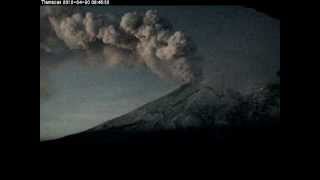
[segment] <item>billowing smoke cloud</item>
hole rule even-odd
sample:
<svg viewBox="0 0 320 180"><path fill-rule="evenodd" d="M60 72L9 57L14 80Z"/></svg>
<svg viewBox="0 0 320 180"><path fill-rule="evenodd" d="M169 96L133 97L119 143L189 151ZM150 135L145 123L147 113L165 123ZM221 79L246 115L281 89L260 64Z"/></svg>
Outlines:
<svg viewBox="0 0 320 180"><path fill-rule="evenodd" d="M73 50L81 50L91 54L94 52L101 55L104 63L111 66L118 65L126 65L131 66L137 64L142 64L149 68L152 72L165 79L170 79L182 82L188 82L193 81L199 78L201 74L197 66L199 59L196 55L196 48L192 40L187 35L180 31L174 32L172 26L168 20L163 18L158 15L157 11L149 10L144 14L133 12L124 14L118 22L112 16L105 14L95 14L91 12L83 12L78 9L68 9L61 7L46 7L42 11L40 8L40 19L48 20L51 28L47 28L48 24L39 25L44 27L42 36L51 36L50 31L54 31L57 38L64 43L67 48ZM48 52L52 51L47 44L40 38L40 49L44 50Z"/></svg>

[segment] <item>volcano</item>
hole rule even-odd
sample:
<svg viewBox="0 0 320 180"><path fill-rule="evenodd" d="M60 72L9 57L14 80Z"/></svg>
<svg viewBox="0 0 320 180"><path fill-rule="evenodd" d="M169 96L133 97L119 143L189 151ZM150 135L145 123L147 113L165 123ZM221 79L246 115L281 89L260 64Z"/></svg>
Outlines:
<svg viewBox="0 0 320 180"><path fill-rule="evenodd" d="M265 96L266 90L254 94L254 96L244 97L236 93L222 93L209 86L199 82L184 84L183 85L167 95L149 103L135 110L124 115L101 124L86 131L55 140L44 142L42 143L83 144L137 144L170 143L208 143L223 142L230 137L231 134L238 139L248 139L253 134L256 138L258 134L271 127L278 123L278 118L274 118L274 115L270 115L270 111L266 112L269 107L265 104L269 99Z"/></svg>

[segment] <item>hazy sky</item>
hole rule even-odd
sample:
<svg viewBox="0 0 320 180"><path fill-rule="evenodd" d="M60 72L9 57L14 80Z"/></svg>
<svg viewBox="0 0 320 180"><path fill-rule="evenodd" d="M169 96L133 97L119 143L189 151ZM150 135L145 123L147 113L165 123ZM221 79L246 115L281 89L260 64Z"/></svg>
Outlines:
<svg viewBox="0 0 320 180"><path fill-rule="evenodd" d="M150 7L144 6L109 6L105 7L90 8L91 11L106 12L120 16L126 12L131 11L143 12L149 9L157 9L160 15L170 20L176 30L181 30L190 35L198 46L198 50L205 60L203 64L204 78L212 87L219 89L232 88L243 91L247 91L251 88L258 87L275 78L276 71L280 69L280 21L269 17L250 9L240 7L208 6L181 6L177 7L171 6L154 6ZM40 139L56 138L87 129L100 123L126 113L146 103L164 95L179 85L175 83L161 80L145 68L136 68L132 69L122 68L107 69L103 67L93 68L81 66L77 61L77 56L67 57L68 61L48 73L49 78L55 92L53 96L47 100L40 103Z"/></svg>

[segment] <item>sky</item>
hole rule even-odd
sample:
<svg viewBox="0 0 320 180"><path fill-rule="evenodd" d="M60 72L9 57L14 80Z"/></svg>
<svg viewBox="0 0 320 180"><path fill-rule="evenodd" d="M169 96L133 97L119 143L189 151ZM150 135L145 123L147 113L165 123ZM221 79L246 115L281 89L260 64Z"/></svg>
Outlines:
<svg viewBox="0 0 320 180"><path fill-rule="evenodd" d="M260 87L276 78L276 73L280 68L280 21L267 16L254 10L236 6L110 6L104 7L100 6L93 8L88 6L87 10L99 13L110 13L119 18L125 13L134 11L141 12L151 9L157 10L160 16L167 18L174 25L174 29L183 31L191 37L197 46L198 52L202 57L203 80L216 89L223 90L230 88L246 93L255 87ZM88 129L101 123L124 114L164 95L178 87L180 83L161 79L148 69L141 67L131 68L121 67L111 68L102 66L94 67L82 66L77 60L79 55L59 57L59 60L65 59L64 63L46 72L45 76L50 80L51 90L55 92L45 100L40 100L40 140L53 139Z"/></svg>

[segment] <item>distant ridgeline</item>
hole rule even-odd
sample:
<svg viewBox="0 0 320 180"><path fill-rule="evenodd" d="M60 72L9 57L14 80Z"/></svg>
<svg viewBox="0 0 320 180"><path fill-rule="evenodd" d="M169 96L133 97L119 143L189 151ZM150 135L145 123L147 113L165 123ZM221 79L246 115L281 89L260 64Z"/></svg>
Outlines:
<svg viewBox="0 0 320 180"><path fill-rule="evenodd" d="M144 144L163 143L199 143L203 142L208 143L226 142L236 140L236 142L240 142L244 140L251 140L264 142L272 137L277 139L274 129L277 129L280 122L280 81L277 81L255 91L246 96L234 91L218 92L209 86L202 83L192 83L186 84L169 94L145 105L131 112L83 132L53 141L44 142L44 144L56 143L97 144L130 144L140 143Z"/></svg>

